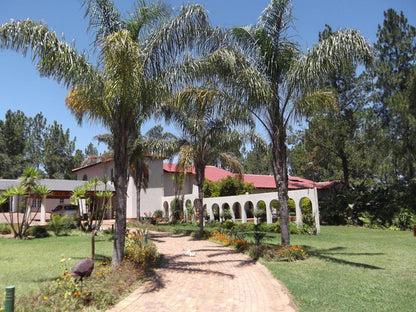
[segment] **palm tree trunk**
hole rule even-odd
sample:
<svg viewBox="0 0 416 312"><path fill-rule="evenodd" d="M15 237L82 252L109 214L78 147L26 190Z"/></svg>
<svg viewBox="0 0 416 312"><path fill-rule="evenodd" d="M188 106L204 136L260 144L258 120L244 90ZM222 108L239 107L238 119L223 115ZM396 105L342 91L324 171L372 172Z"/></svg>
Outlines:
<svg viewBox="0 0 416 312"><path fill-rule="evenodd" d="M278 132L272 140L273 168L279 203L280 209L281 244L284 246L290 246L289 216L288 211L288 177L287 173L286 152L286 147L285 143L286 137L286 132L284 128L285 127L281 127Z"/></svg>
<svg viewBox="0 0 416 312"><path fill-rule="evenodd" d="M203 189L205 177L205 165L201 165L195 164L196 176L197 183L198 189L198 200L199 220L199 228L200 234L202 237L203 232L204 224L203 194Z"/></svg>
<svg viewBox="0 0 416 312"><path fill-rule="evenodd" d="M113 148L114 152L114 165L115 163L114 179L116 195L115 208L116 213L115 218L115 226L114 247L112 261L113 266L119 266L122 262L125 242L126 222L126 211L127 193L128 171L128 160L127 147L128 131L115 131L114 137L119 139L114 144Z"/></svg>

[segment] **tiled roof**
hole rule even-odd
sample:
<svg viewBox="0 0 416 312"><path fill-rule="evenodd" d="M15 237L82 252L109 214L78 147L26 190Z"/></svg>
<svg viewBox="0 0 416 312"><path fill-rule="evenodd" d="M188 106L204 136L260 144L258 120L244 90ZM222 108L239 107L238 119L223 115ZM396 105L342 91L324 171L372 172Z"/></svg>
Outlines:
<svg viewBox="0 0 416 312"><path fill-rule="evenodd" d="M306 179L298 177L289 177L288 187L290 190L310 188L325 189L331 188L335 185L340 183L340 181L320 182L316 182ZM266 175L244 174L243 177L244 181L248 183L253 183L256 188L271 189L275 189L276 187L274 176ZM212 182L213 181L219 181L229 176L236 176L236 174L223 169L212 166L207 166L205 170L205 178ZM173 173L177 171L177 164L173 163L164 163L163 166L164 171L168 172ZM190 173L195 174L195 170L193 166L193 168L187 172Z"/></svg>

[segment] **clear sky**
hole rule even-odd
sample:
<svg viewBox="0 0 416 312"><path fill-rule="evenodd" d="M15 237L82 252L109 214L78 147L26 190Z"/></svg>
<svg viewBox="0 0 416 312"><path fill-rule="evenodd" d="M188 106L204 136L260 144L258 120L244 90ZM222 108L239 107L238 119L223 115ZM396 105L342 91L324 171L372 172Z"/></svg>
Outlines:
<svg viewBox="0 0 416 312"><path fill-rule="evenodd" d="M97 145L92 139L94 135L109 132L98 125L92 125L86 122L80 127L65 105L65 98L67 90L54 81L46 78L41 79L29 57L24 57L18 53L10 51L0 50L0 118L4 120L4 114L8 109L21 110L28 116L34 116L41 111L50 124L55 120L63 125L64 129L70 128L71 138L76 137L76 147L83 150L91 141ZM317 41L319 33L327 23L335 30L342 28L356 28L371 42L376 42L377 25L383 23L383 11L393 7L397 12L403 11L410 24L416 25L416 0L293 0L293 14L296 19L295 26L297 32L295 39L300 42L303 48L310 47ZM0 25L12 19L31 19L44 22L59 35L64 34L67 41L75 40L76 46L79 51L88 50L92 37L87 32L88 21L84 19L84 10L82 6L82 0L0 0ZM268 4L269 0L203 0L190 2L203 4L208 11L212 24L227 27L251 24L255 24L259 15ZM121 12L129 12L133 6L134 0L119 0L114 2ZM174 6L178 6L185 2L173 0L169 2ZM98 150L103 151L104 146L100 146Z"/></svg>

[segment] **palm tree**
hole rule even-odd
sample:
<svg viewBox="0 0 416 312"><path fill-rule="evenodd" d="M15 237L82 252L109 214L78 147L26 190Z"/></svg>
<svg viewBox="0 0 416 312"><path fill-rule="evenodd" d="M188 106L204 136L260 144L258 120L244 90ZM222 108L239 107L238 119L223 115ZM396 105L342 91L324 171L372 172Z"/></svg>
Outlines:
<svg viewBox="0 0 416 312"><path fill-rule="evenodd" d="M163 83L181 52L191 50L195 44L204 44L209 26L207 16L202 7L198 5L184 7L174 18L168 19L169 11L163 3L138 0L135 11L124 21L112 2L108 0L86 0L84 4L90 21L90 27L95 30L94 46L99 53L98 64L95 66L89 62L85 54L77 52L74 46L58 39L55 33L51 32L46 25L29 20L15 21L1 25L0 30L0 48L6 48L21 52L25 55L29 49L41 75L53 78L70 89L66 99L67 105L81 122L84 118L104 124L112 133L115 166L114 181L116 192L116 221L113 258L113 265L119 265L122 261L125 240L126 220L126 201L128 174L128 142L130 135L137 123L140 114L147 114L152 108L168 91L169 84Z"/></svg>
<svg viewBox="0 0 416 312"><path fill-rule="evenodd" d="M291 12L291 0L272 0L268 6L262 13L256 25L252 26L233 28L230 33L237 43L239 48L245 51L252 65L265 75L259 78L267 80L268 88L267 97L245 102L246 107L265 129L272 151L272 166L280 204L281 240L282 245L290 245L287 201L288 197L288 184L286 144L287 128L291 118L305 114L312 110L314 105L331 105L335 100L331 93L324 90L316 91L318 83L323 74L338 66L347 60L367 63L371 61L372 54L369 45L361 35L355 30L341 30L322 41L304 54L300 50L299 45L291 36L290 31L293 27L293 18ZM242 88L248 90L246 86Z"/></svg>
<svg viewBox="0 0 416 312"><path fill-rule="evenodd" d="M225 93L214 86L202 85L198 87L191 86L173 95L169 102L160 109L168 123L174 124L179 132L178 148L179 152L178 171L185 172L195 167L196 183L198 188L197 211L199 211L199 225L201 235L203 231L203 188L205 181L205 169L208 164L220 161L223 166L230 167L241 174L242 166L232 154L226 152L232 144L238 134L230 129L231 127L246 121L234 111L230 110L227 102L231 98Z"/></svg>

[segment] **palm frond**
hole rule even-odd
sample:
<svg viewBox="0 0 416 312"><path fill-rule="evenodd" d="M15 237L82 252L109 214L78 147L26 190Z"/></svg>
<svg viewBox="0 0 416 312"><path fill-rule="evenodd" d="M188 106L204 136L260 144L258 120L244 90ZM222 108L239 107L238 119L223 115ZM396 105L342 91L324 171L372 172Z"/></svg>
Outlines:
<svg viewBox="0 0 416 312"><path fill-rule="evenodd" d="M337 31L333 34L316 45L310 50L297 62L293 64L288 76L288 83L292 85L296 85L298 89L307 89L316 86L322 76L342 66L346 62L355 62L361 64L369 65L372 61L373 55L370 44L365 39L357 30L349 29Z"/></svg>
<svg viewBox="0 0 416 312"><path fill-rule="evenodd" d="M146 38L150 32L157 28L171 16L172 10L170 6L164 2L156 1L138 0L135 4L134 11L126 22L124 27L130 31L131 37L135 40L139 40L139 38Z"/></svg>
<svg viewBox="0 0 416 312"><path fill-rule="evenodd" d="M38 70L42 76L53 78L67 87L82 85L86 86L91 82L99 79L97 70L90 64L86 58L85 53L78 53L74 46L70 45L64 41L59 40L54 32L51 32L46 25L40 24L32 20L28 19L23 21L11 21L0 26L0 49L10 49L21 53L25 56L29 50L32 54L32 60L37 66Z"/></svg>
<svg viewBox="0 0 416 312"><path fill-rule="evenodd" d="M86 9L84 17L86 18L89 17L89 26L87 30L94 29L95 38L93 42L94 47L98 48L102 45L105 39L111 34L118 31L122 28L122 23L119 12L112 1L106 0L84 0L83 7L84 5Z"/></svg>

